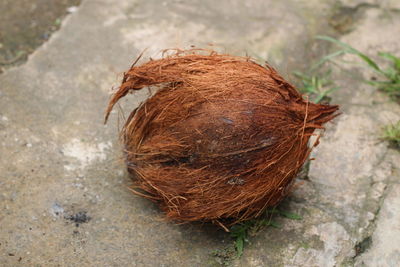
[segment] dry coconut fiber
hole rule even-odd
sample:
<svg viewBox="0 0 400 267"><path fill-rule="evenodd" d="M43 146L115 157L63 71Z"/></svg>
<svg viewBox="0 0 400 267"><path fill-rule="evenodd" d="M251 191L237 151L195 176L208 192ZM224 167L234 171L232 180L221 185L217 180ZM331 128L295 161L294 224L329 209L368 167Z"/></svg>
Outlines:
<svg viewBox="0 0 400 267"><path fill-rule="evenodd" d="M155 86L158 91L132 112L126 121L120 135L124 148L124 155L128 170L134 178L134 192L157 202L168 218L179 222L204 221L232 224L259 216L268 207L275 206L290 192L297 174L318 141L309 146L309 140L315 129L322 129L324 124L337 116L338 105L314 104L303 98L301 94L269 65L261 66L249 58L190 50L180 52L130 68L125 74L121 85L111 98L106 113L106 120L114 105L129 92Z"/></svg>

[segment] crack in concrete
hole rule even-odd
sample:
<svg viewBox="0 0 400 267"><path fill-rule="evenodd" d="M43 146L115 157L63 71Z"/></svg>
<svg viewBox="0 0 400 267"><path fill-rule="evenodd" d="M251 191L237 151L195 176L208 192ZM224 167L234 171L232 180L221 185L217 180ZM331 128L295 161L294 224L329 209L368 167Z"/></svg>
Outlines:
<svg viewBox="0 0 400 267"><path fill-rule="evenodd" d="M358 257L359 257L368 250L371 246L373 241L372 238L377 226L377 220L378 220L383 203L384 203L390 189L390 185L394 183L390 180L391 176L387 176L385 180L381 182L385 183L385 187L383 191L380 195L377 202L377 208L373 212L373 218L368 225L363 228L362 235L357 238L357 242L354 246L355 254L354 256L348 259L347 258L348 262L355 263ZM387 147L386 151L379 162L374 167L380 166L382 162L386 162L389 149L391 148ZM371 189L369 196L372 200L374 198L370 195L372 192L374 183L375 185L379 181L374 181L371 175L370 189ZM393 170L393 164L391 161L392 168Z"/></svg>

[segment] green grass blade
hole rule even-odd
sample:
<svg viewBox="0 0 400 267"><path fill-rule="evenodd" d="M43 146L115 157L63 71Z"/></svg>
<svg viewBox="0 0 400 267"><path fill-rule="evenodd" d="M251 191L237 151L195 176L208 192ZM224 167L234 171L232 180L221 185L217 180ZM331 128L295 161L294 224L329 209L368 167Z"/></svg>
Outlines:
<svg viewBox="0 0 400 267"><path fill-rule="evenodd" d="M356 53L354 53L362 59L371 67L375 70L379 72L379 73L383 73L382 72L378 65L370 58L364 54L360 52Z"/></svg>
<svg viewBox="0 0 400 267"><path fill-rule="evenodd" d="M323 35L320 35L316 36L316 39L328 41L336 44L350 51L354 50L355 51L359 52L359 51L349 45L334 38L327 36Z"/></svg>
<svg viewBox="0 0 400 267"><path fill-rule="evenodd" d="M393 55L393 54L385 52L379 52L378 55L384 58L393 62L394 66L398 72L399 70L400 72L400 58Z"/></svg>
<svg viewBox="0 0 400 267"><path fill-rule="evenodd" d="M339 50L323 57L316 63L311 67L311 71L313 71L315 70L322 65L328 61L329 61L334 58L340 55L345 54L346 51L344 50Z"/></svg>
<svg viewBox="0 0 400 267"><path fill-rule="evenodd" d="M294 71L293 74L298 78L304 80L309 80L309 77L302 73L298 71Z"/></svg>
<svg viewBox="0 0 400 267"><path fill-rule="evenodd" d="M282 226L278 223L274 221L270 221L268 225L273 227L276 228L280 229L281 227Z"/></svg>
<svg viewBox="0 0 400 267"><path fill-rule="evenodd" d="M330 89L329 89L325 91L324 91L318 95L318 96L314 101L315 103L319 103L322 99L330 94L335 91L339 89L338 87L334 87Z"/></svg>
<svg viewBox="0 0 400 267"><path fill-rule="evenodd" d="M363 53L347 44L340 41L334 38L327 36L317 36L316 39L318 39L328 41L340 46L343 48L345 48L345 52L352 54L354 54L361 58L364 61L372 68L376 71L381 73L382 72L376 62Z"/></svg>
<svg viewBox="0 0 400 267"><path fill-rule="evenodd" d="M237 256L240 258L241 257L243 253L244 243L244 239L241 237L239 237L236 239L235 246L237 252Z"/></svg>
<svg viewBox="0 0 400 267"><path fill-rule="evenodd" d="M281 210L279 210L279 214L284 217L294 220L301 220L303 219L302 216L301 216L297 214Z"/></svg>

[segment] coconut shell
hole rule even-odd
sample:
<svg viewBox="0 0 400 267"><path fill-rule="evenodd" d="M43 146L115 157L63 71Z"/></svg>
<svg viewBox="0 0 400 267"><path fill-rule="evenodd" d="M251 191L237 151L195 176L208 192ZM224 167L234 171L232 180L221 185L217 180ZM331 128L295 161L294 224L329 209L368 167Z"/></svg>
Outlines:
<svg viewBox="0 0 400 267"><path fill-rule="evenodd" d="M125 74L121 85L111 98L106 114L106 119L117 101L132 91L155 86L158 91L131 113L122 130L121 135L127 167L134 179L134 192L157 202L168 218L181 222L198 221L218 221L226 218L232 224L258 216L268 207L275 206L289 193L297 174L309 155L313 145L309 145L309 140L315 129L322 129L324 124L337 116L338 106L311 103L269 65L261 66L248 58L212 53L207 55L191 52L185 52L150 61L139 66L132 66Z"/></svg>

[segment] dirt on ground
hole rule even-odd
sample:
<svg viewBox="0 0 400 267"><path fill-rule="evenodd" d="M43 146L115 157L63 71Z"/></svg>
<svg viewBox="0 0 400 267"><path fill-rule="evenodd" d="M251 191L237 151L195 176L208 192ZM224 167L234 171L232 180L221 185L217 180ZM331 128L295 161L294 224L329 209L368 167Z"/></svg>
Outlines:
<svg viewBox="0 0 400 267"><path fill-rule="evenodd" d="M61 24L62 18L67 14L75 11L81 0L17 0L2 0L0 3L0 74L4 68L6 68L24 62L29 54L49 38L53 32L57 30Z"/></svg>

